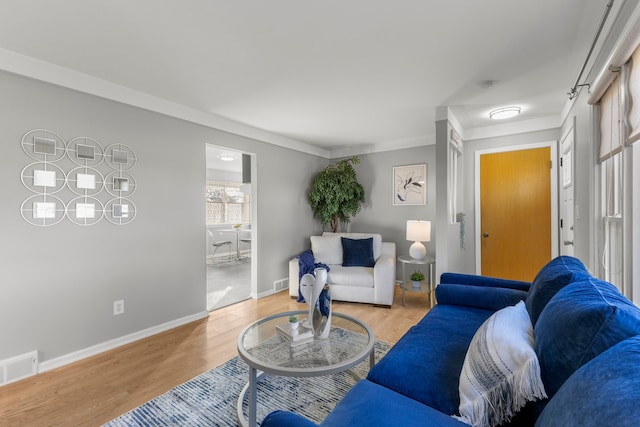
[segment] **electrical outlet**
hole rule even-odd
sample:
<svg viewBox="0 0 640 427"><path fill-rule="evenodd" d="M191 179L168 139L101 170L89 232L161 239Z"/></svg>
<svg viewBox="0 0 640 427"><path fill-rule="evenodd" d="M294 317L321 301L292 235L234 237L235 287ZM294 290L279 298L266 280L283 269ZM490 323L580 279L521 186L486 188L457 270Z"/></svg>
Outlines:
<svg viewBox="0 0 640 427"><path fill-rule="evenodd" d="M114 316L117 315L123 314L124 312L124 300L118 300L113 302L113 312Z"/></svg>

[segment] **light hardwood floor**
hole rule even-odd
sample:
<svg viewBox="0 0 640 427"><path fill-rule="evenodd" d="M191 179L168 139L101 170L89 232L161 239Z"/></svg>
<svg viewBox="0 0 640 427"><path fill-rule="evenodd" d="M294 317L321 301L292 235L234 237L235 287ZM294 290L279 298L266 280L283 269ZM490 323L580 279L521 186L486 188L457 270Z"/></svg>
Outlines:
<svg viewBox="0 0 640 427"><path fill-rule="evenodd" d="M0 426L98 426L132 409L182 383L237 356L237 338L243 328L257 319L283 311L305 309L305 305L296 303L285 291L259 300L249 300L211 312L209 317L63 367L0 388ZM371 327L377 339L394 343L428 311L429 302L426 294L408 293L406 306L402 306L400 293L397 289L394 305L390 309L363 304L334 302L333 310L359 318Z"/></svg>

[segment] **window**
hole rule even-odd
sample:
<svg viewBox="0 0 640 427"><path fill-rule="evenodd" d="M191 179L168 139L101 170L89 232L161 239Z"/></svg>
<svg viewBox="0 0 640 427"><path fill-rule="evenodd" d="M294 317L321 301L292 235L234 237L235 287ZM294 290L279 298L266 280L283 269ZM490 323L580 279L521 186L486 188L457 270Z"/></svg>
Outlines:
<svg viewBox="0 0 640 427"><path fill-rule="evenodd" d="M448 177L447 181L448 189L448 213L449 223L453 224L460 221L457 217L457 213L458 185L458 168L459 158L462 154L462 140L458 133L451 127L450 133L448 153Z"/></svg>
<svg viewBox="0 0 640 427"><path fill-rule="evenodd" d="M607 159L600 164L600 200L601 224L602 224L600 240L602 244L600 248L600 257L601 277L615 285L622 291L624 287L623 273L624 245L623 207L622 178L623 169L622 160L622 153L620 152Z"/></svg>
<svg viewBox="0 0 640 427"><path fill-rule="evenodd" d="M623 113L621 102L621 78L617 76L603 95L600 101L600 135L599 158L599 182L600 218L598 254L599 260L600 277L614 284L622 291L624 287L623 278L624 267L623 262L624 256L623 197L622 187L623 181L623 151L623 132L621 118Z"/></svg>
<svg viewBox="0 0 640 427"><path fill-rule="evenodd" d="M206 186L206 219L207 225L224 224L238 224L251 222L251 211L250 196L242 191L243 184L217 181L207 181Z"/></svg>
<svg viewBox="0 0 640 427"><path fill-rule="evenodd" d="M640 180L640 145L640 88L640 22L636 22L614 50L604 69L594 83L588 103L600 105L600 133L599 157L595 175L598 179L596 189L598 224L596 248L598 260L598 275L614 284L636 304L640 304L640 267L636 261L640 255L640 196L638 196Z"/></svg>

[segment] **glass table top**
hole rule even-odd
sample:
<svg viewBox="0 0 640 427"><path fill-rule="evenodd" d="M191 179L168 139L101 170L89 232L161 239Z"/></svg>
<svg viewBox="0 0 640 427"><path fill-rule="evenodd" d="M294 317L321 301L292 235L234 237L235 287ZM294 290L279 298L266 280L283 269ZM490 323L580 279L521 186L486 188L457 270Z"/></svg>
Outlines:
<svg viewBox="0 0 640 427"><path fill-rule="evenodd" d="M362 361L372 352L375 339L373 333L367 325L352 317L339 313L332 313L330 334L327 339L310 338L308 342L296 343L292 346L291 341L277 331L279 324L283 329L288 330L288 317L296 314L302 328L307 317L308 311L293 311L280 313L261 319L245 328L238 338L238 350L241 357L252 367L271 374L290 376L307 376L326 375L346 370Z"/></svg>

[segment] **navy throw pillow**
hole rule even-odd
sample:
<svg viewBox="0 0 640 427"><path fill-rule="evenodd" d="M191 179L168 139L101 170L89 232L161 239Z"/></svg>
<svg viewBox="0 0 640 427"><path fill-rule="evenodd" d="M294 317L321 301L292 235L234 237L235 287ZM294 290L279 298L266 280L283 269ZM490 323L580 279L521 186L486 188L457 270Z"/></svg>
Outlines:
<svg viewBox="0 0 640 427"><path fill-rule="evenodd" d="M343 261L342 266L349 267L357 266L364 267L374 267L375 263L373 256L373 238L359 239L352 239L341 237L341 241L343 250Z"/></svg>

